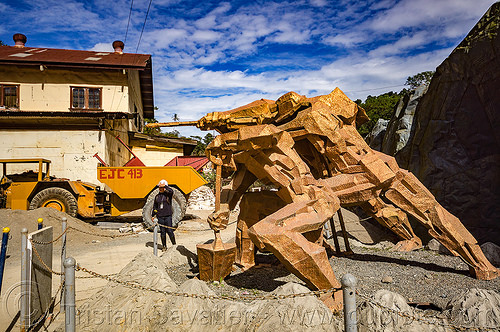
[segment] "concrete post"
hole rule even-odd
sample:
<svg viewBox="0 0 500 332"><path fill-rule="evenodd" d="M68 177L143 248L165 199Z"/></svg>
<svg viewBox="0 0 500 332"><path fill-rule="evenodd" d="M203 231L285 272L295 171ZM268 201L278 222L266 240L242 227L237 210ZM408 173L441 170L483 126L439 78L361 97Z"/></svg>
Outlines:
<svg viewBox="0 0 500 332"><path fill-rule="evenodd" d="M155 256L158 256L158 224L155 224L154 228L153 237L153 252Z"/></svg>
<svg viewBox="0 0 500 332"><path fill-rule="evenodd" d="M63 216L62 221L62 231L63 235L62 238L61 259L61 273L64 273L64 262L66 258L66 234L65 232L67 228L67 218ZM60 307L60 312L64 310L64 305L65 301L64 297L65 291L64 286L61 292ZM61 274L61 283L64 283L65 278L64 274Z"/></svg>
<svg viewBox="0 0 500 332"><path fill-rule="evenodd" d="M64 260L65 278L65 332L75 332L76 318L75 292L75 268L76 262L74 258L69 257Z"/></svg>
<svg viewBox="0 0 500 332"><path fill-rule="evenodd" d="M356 332L357 330L356 306L355 289L357 282L356 278L350 274L346 274L342 276L341 282L343 290L344 310L344 314L345 332Z"/></svg>
<svg viewBox="0 0 500 332"><path fill-rule="evenodd" d="M4 227L3 230L2 240L0 256L0 293L1 295L2 282L3 278L3 274L5 263L7 249L8 239L10 231L10 227Z"/></svg>
<svg viewBox="0 0 500 332"><path fill-rule="evenodd" d="M20 306L20 329L22 332L28 330L30 323L29 311L30 307L29 298L29 276L28 247L28 231L26 227L21 230L21 295L19 300Z"/></svg>

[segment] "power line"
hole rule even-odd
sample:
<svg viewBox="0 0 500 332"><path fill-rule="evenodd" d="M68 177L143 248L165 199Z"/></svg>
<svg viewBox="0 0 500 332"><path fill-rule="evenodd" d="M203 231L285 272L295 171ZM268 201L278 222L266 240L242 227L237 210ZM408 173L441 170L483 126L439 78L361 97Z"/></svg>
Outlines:
<svg viewBox="0 0 500 332"><path fill-rule="evenodd" d="M135 53L137 54L138 49L140 44L145 26L148 16L152 2L152 0L150 0L146 15L145 19L141 32L140 37L138 41L137 47Z"/></svg>
<svg viewBox="0 0 500 332"><path fill-rule="evenodd" d="M401 85L388 86L377 88L368 89L355 91L347 91L350 93L365 92L369 91L373 91L377 90L391 88L407 86L404 84L399 84Z"/></svg>
<svg viewBox="0 0 500 332"><path fill-rule="evenodd" d="M135 1L131 0L131 4L129 14L128 21L127 25L126 32L124 40L124 44L126 44L127 38L131 16L133 4L133 2Z"/></svg>

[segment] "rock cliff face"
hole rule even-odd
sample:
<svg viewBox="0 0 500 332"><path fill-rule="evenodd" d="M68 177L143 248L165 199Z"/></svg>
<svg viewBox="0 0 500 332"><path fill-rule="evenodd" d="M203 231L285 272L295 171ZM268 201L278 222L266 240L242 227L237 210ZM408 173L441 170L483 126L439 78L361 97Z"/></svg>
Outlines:
<svg viewBox="0 0 500 332"><path fill-rule="evenodd" d="M422 98L417 107L408 143L396 156L399 165L413 172L430 190L441 204L460 219L480 243L490 241L500 245L500 55L500 3L495 3L448 58L438 67L426 94Z"/></svg>
<svg viewBox="0 0 500 332"><path fill-rule="evenodd" d="M388 124L380 149L381 152L394 156L405 147L408 142L417 105L424 94L427 92L428 84L423 84L402 98L400 100L396 106L395 112Z"/></svg>

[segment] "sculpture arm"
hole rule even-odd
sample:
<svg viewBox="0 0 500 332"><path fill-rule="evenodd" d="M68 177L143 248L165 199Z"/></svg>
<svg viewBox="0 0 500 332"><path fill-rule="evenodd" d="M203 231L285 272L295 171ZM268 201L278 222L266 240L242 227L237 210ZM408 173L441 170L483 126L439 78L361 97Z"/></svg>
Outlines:
<svg viewBox="0 0 500 332"><path fill-rule="evenodd" d="M217 231L225 229L228 223L230 211L234 209L241 197L256 179L257 178L243 166L234 174L230 184L222 188L221 193L221 200L220 209L211 214L208 219L211 228Z"/></svg>

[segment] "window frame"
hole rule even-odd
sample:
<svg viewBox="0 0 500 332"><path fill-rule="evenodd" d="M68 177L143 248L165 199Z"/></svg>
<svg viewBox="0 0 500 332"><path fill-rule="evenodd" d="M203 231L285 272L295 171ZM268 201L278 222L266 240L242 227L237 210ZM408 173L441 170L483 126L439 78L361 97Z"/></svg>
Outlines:
<svg viewBox="0 0 500 332"><path fill-rule="evenodd" d="M20 84L8 84L0 83L0 107L4 110L11 109L15 109L19 110L20 108ZM17 106L13 107L9 107L9 108L5 106L5 97L4 88L7 87L16 87L17 94L16 92L17 101L16 102Z"/></svg>
<svg viewBox="0 0 500 332"><path fill-rule="evenodd" d="M102 94L103 88L101 87L78 86L70 86L70 107L69 109L73 111L103 111L102 104L102 100L103 98ZM84 102L85 106L83 108L77 107L73 107L73 89L84 89ZM89 108L89 89L95 89L99 90L99 107L97 108Z"/></svg>

